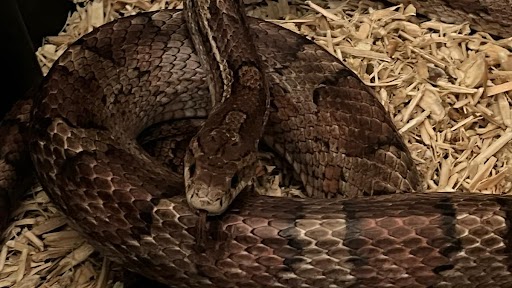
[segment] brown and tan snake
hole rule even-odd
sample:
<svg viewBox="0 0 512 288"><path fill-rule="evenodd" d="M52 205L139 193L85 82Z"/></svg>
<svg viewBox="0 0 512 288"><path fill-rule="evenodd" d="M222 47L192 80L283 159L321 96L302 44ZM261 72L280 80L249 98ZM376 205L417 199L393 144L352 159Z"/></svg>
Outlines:
<svg viewBox="0 0 512 288"><path fill-rule="evenodd" d="M212 100L212 109L207 120L190 142L184 161L184 177L187 199L190 206L211 215L218 215L226 211L238 194L251 183L255 177L258 160L258 145L263 133L269 114L270 93L263 67L262 61L252 40L252 34L248 25L243 7L237 0L220 1L210 0L186 0L184 9L191 37L206 74L212 76L208 81Z"/></svg>
<svg viewBox="0 0 512 288"><path fill-rule="evenodd" d="M281 27L253 18L248 19L253 41L261 58L271 95L269 119L263 134L263 142L290 165L310 196L323 196L329 199L297 199L256 196L248 192L240 194L226 213L208 220L207 238L199 251L196 245L198 215L188 206L182 177L142 150L140 142L154 154L159 154L159 145L152 143L162 130L152 130L154 124L169 120L176 120L164 128L180 136L166 145L187 148L191 129L194 133L209 113L212 102L206 76L191 42L182 12L163 10L120 19L98 28L70 47L56 63L45 79L34 100L29 99L18 103L1 125L0 194L22 185L26 165L34 164L39 180L54 200L96 247L106 255L131 270L175 287L512 287L510 240L511 198L479 195L449 194L389 194L419 190L420 182L409 154L387 114L368 88L336 58L310 41ZM32 102L34 107L30 133L22 133L26 127ZM356 197L370 194L387 194L368 198L340 199L335 196ZM175 157L163 158L172 168Z"/></svg>

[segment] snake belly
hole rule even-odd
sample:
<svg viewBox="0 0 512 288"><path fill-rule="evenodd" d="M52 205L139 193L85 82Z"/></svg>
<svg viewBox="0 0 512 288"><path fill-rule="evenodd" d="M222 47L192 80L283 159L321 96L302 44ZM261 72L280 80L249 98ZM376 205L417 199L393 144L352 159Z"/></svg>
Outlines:
<svg viewBox="0 0 512 288"><path fill-rule="evenodd" d="M168 9L124 18L102 26L80 39L59 58L45 79L34 102L29 148L38 178L53 200L95 247L111 259L138 273L175 287L512 287L509 253L511 198L482 195L444 194L389 194L419 190L420 181L408 152L384 110L368 88L333 56L312 42L285 29L252 17L249 22L268 77L271 94L270 116L262 139L289 163L311 196L337 199L297 199L242 195L225 214L207 222L206 250L199 252L195 249L198 217L189 207L185 198L183 178L149 156L135 140L146 127L167 120L194 121L208 116L210 104L205 76L192 47L182 14ZM338 199L371 194L388 194L377 197Z"/></svg>

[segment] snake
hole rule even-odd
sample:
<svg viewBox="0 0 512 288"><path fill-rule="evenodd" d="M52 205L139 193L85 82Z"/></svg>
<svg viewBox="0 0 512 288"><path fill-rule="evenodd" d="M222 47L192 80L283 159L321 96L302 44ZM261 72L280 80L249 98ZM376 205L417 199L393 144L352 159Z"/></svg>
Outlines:
<svg viewBox="0 0 512 288"><path fill-rule="evenodd" d="M251 183L255 177L258 160L258 145L269 115L270 94L262 63L252 38L242 5L236 1L187 0L184 4L188 29L204 70L209 77L208 82L212 109L202 127L190 141L185 157L184 176L187 199L190 206L211 215L219 215L226 211L238 194Z"/></svg>
<svg viewBox="0 0 512 288"><path fill-rule="evenodd" d="M229 57L243 52L234 44L219 37L214 44L195 47L184 12L180 10L160 10L122 18L98 27L72 44L56 62L33 95L18 102L0 124L0 196L8 200L10 191L26 185L24 179L34 170L40 183L74 226L105 256L130 270L172 287L512 287L510 252L512 206L511 197L460 193L422 193L421 181L408 150L387 113L372 90L337 58L310 40L284 28L260 19L246 17L248 41L240 44L243 49L255 46L256 54L249 52L245 62L237 66ZM280 198L257 195L248 189L242 189L223 213L216 209L204 224L206 235L198 248L201 216L185 194L184 170L198 170L193 149L205 151L198 135L211 119L208 115L219 112L222 120L240 119L240 110L222 110L223 105L239 99L233 91L242 85L262 90L260 99L268 112L260 114L264 127L259 148L271 150L302 185L309 198ZM209 23L223 23L231 19L224 13L209 13ZM214 35L228 35L233 27L209 24ZM233 7L223 0L216 0L212 11ZM221 44L226 45L227 54L209 55ZM251 72L249 78L234 79L248 66ZM187 157L190 164L184 168L182 159ZM224 60L229 72L222 71ZM256 83L240 83L251 79Z"/></svg>

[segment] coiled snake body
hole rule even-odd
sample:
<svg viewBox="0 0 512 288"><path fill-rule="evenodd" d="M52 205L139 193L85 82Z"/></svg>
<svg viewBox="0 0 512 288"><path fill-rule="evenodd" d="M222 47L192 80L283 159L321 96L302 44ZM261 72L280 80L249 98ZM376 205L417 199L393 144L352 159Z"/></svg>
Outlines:
<svg viewBox="0 0 512 288"><path fill-rule="evenodd" d="M247 193L238 197L227 212L208 221L207 237L200 252L196 246L198 216L189 208L184 193L183 179L144 152L136 140L149 143L160 136L157 131L141 132L152 125L169 119L177 120L166 129L183 131L183 142L187 142L190 128L195 131L211 108L205 75L195 53L181 12L165 10L124 18L105 25L85 36L67 50L50 71L36 97L28 145L39 180L72 221L101 252L131 270L176 287L512 287L509 253L511 200L505 197L452 194L389 194L419 190L420 182L408 152L386 113L368 88L333 56L312 42L285 29L257 19L248 19L268 79L271 96L270 115L262 140L290 164L309 194L319 189L325 198L334 198L342 190L349 197L377 194L387 194L376 197L349 199L298 199L257 196ZM0 171L5 175L20 168L14 164L22 159L23 146L18 138L6 137L6 141L18 143L17 147L4 145ZM1 133L24 128L8 119L28 120L11 114L3 123ZM30 99L14 108L26 112ZM181 146L180 138L168 145ZM0 182L5 188L6 176Z"/></svg>

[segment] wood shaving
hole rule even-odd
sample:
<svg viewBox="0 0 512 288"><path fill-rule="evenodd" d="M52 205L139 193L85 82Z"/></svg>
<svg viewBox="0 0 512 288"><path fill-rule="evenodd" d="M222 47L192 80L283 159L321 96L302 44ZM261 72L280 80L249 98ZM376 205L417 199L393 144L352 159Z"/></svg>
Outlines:
<svg viewBox="0 0 512 288"><path fill-rule="evenodd" d="M291 4L284 0L273 1L247 0L249 15L266 19L314 40L353 69L367 85L374 87L383 105L387 109L407 144L424 178L427 192L460 191L491 194L510 194L512 186L511 161L512 120L510 110L512 83L512 39L496 39L484 32L472 32L466 22L458 25L444 23L433 20L425 21L417 17L415 7L400 5L389 7L370 1L295 1ZM44 191L37 189L31 192L22 205L13 215L12 221L4 236L5 241L0 253L0 287L123 287L118 276L119 268L96 253L66 222L65 218L49 200ZM182 8L180 1L166 0L75 0L78 10L70 15L66 25L59 35L48 37L36 53L44 75L71 42L104 23L126 15L166 8Z"/></svg>

